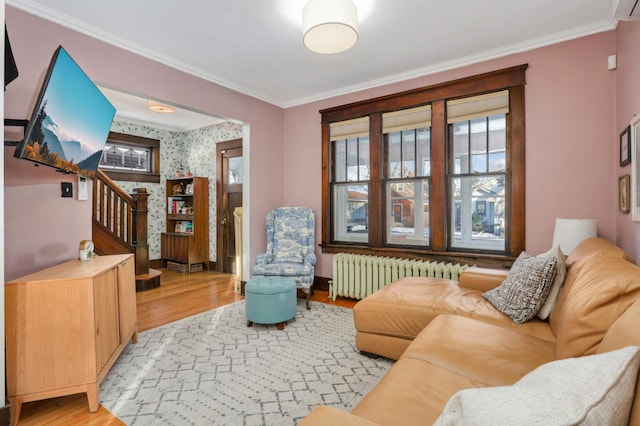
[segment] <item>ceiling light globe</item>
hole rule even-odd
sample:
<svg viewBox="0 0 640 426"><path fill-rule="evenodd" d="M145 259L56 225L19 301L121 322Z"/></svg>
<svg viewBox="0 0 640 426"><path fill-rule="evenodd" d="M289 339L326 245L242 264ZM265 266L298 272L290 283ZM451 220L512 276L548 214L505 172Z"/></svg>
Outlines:
<svg viewBox="0 0 640 426"><path fill-rule="evenodd" d="M358 38L357 9L352 0L310 0L303 9L303 38L305 46L313 51L326 54L337 53L347 50L355 44Z"/></svg>
<svg viewBox="0 0 640 426"><path fill-rule="evenodd" d="M171 107L171 106L150 100L147 100L147 108L152 111L155 112L165 114L169 114L174 112L175 108Z"/></svg>

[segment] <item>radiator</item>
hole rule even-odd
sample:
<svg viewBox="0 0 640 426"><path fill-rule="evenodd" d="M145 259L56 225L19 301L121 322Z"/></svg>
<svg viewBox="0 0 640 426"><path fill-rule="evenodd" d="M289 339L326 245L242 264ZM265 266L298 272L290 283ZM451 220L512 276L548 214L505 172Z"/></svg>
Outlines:
<svg viewBox="0 0 640 426"><path fill-rule="evenodd" d="M378 290L391 282L403 277L433 277L457 280L461 272L468 268L468 265L426 261L344 253L340 253L333 256L333 275L330 287L330 296L335 300L337 296L342 296L355 299L362 299Z"/></svg>

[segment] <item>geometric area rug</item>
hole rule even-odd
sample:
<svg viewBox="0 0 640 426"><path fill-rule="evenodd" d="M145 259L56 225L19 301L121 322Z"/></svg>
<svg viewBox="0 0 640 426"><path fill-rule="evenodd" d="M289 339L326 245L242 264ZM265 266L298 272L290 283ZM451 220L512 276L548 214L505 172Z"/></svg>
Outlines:
<svg viewBox="0 0 640 426"><path fill-rule="evenodd" d="M385 358L369 359L356 351L352 310L322 303L314 303L309 311L305 310L304 300L299 299L296 318L287 322L284 330L278 330L276 325L246 325L244 300L140 333L137 344L129 343L100 386L100 403L128 425L296 425L317 405L328 405L350 411L377 383L394 362Z"/></svg>

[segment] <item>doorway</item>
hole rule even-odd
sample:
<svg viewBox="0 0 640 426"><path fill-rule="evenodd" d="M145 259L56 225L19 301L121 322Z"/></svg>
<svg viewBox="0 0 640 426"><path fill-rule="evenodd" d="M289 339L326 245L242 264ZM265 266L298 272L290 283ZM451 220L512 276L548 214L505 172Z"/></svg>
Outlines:
<svg viewBox="0 0 640 426"><path fill-rule="evenodd" d="M234 210L238 207L242 207L243 189L243 165L242 138L229 141L221 142L216 144L216 176L217 220L216 271L237 274Z"/></svg>

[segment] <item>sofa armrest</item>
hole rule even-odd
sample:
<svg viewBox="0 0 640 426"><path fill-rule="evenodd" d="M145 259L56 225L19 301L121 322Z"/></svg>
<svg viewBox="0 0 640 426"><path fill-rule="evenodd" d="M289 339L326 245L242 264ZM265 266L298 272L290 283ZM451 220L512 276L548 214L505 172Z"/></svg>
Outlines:
<svg viewBox="0 0 640 426"><path fill-rule="evenodd" d="M473 267L469 267L459 275L459 286L484 292L497 287L506 279L509 270Z"/></svg>
<svg viewBox="0 0 640 426"><path fill-rule="evenodd" d="M375 426L376 424L350 413L328 406L317 406L297 425L302 426L313 426L317 425L321 426L330 425L353 426Z"/></svg>

